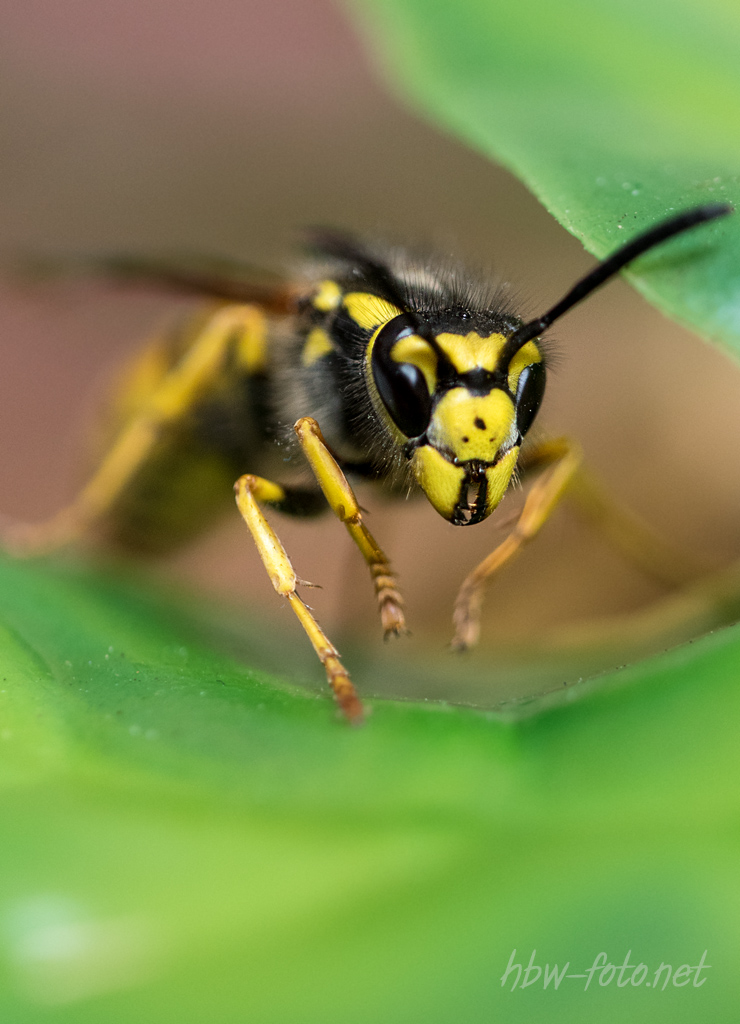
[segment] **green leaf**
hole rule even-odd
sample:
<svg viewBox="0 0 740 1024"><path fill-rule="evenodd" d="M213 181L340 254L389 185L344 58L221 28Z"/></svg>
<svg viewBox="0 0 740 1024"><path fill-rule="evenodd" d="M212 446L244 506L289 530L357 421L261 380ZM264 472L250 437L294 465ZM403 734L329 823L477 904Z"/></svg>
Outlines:
<svg viewBox="0 0 740 1024"><path fill-rule="evenodd" d="M229 1024L528 1021L734 1021L740 992L737 867L740 842L740 757L738 750L740 631L738 627L507 713L377 700L367 727L354 731L338 720L331 699L254 667L282 663L282 633L259 639L257 626L228 647L210 642L211 619L162 598L152 587L81 567L2 562L0 581L0 1020L76 1024ZM386 63L427 110L520 173L560 219L600 256L668 211L712 199L737 199L737 11L728 4L532 4L366 0ZM739 220L735 218L675 241L641 261L636 281L665 308L733 346L738 340L737 268ZM570 976L545 990L539 968L556 965ZM532 966L524 990L516 967L502 985L508 962ZM600 966L586 986L590 965L628 961L626 974Z"/></svg>
<svg viewBox="0 0 740 1024"><path fill-rule="evenodd" d="M740 630L734 628L587 686L536 703L522 716L376 700L368 726L354 731L338 720L330 698L294 688L206 645L204 621L162 600L152 589L88 570L0 562L0 1014L3 1020L96 1023L326 1022L574 1021L731 1020L738 997L738 746ZM543 991L542 980L523 990L499 982L515 948L514 963L555 964L581 975L602 951L618 967L631 951L626 987L574 978ZM707 949L704 985L661 989L629 984L635 966L646 963L651 984L661 964L696 967Z"/></svg>
<svg viewBox="0 0 740 1024"><path fill-rule="evenodd" d="M740 6L725 0L621 0L601 4L585 0L462 0L453 4L423 0L353 0L389 79L422 110L467 142L509 167L589 250L601 258L639 231L676 211L710 201L740 202L740 65L736 46L740 33ZM688 234L645 256L628 275L641 292L666 312L738 353L740 346L740 217L735 216Z"/></svg>

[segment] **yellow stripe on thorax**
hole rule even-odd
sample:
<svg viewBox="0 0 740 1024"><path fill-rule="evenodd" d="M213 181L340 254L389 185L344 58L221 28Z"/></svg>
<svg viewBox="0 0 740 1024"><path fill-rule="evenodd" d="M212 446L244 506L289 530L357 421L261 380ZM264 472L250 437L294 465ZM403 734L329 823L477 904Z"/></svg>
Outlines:
<svg viewBox="0 0 740 1024"><path fill-rule="evenodd" d="M330 338L326 331L318 327L314 327L308 334L301 355L301 362L304 367L309 367L314 364L326 355L333 351L333 346Z"/></svg>
<svg viewBox="0 0 740 1024"><path fill-rule="evenodd" d="M341 301L341 288L335 281L328 279L319 283L317 292L313 297L311 301L314 308L321 312L329 312L338 307Z"/></svg>
<svg viewBox="0 0 740 1024"><path fill-rule="evenodd" d="M344 305L351 318L363 329L372 330L386 323L395 317L401 314L401 310L385 300L373 294L362 292L354 292L344 295Z"/></svg>

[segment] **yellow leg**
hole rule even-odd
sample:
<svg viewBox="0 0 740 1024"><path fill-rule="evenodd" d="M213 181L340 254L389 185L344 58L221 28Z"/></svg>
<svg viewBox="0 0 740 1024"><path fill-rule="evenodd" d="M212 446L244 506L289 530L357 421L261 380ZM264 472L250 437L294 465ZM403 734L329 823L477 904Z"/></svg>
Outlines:
<svg viewBox="0 0 740 1024"><path fill-rule="evenodd" d="M452 646L458 650L464 650L476 644L479 636L481 609L486 585L489 579L520 552L525 544L534 538L551 514L571 482L581 462L582 454L579 448L566 438L543 443L529 457L535 465L550 465L535 482L527 496L522 512L514 528L507 538L468 575L461 587L456 600L453 618L455 630Z"/></svg>
<svg viewBox="0 0 740 1024"><path fill-rule="evenodd" d="M277 593L286 598L301 623L326 671L328 681L342 712L351 724L360 724L363 719L363 708L348 674L340 661L338 652L321 628L311 612L296 592L297 579L291 563L280 541L268 523L258 502L279 503L285 499L285 490L278 485L253 475L244 475L235 484L237 506L251 533L273 586Z"/></svg>
<svg viewBox="0 0 740 1024"><path fill-rule="evenodd" d="M0 529L0 542L16 554L41 554L61 547L78 539L111 508L149 457L163 430L187 415L197 401L214 385L230 351L235 345L237 358L247 368L259 368L262 357L263 315L253 306L229 305L216 311L186 353L156 386L139 411L122 430L95 474L73 502L48 521L37 524L11 524Z"/></svg>
<svg viewBox="0 0 740 1024"><path fill-rule="evenodd" d="M396 586L396 581L387 558L362 521L362 514L353 491L336 461L327 447L317 422L313 418L305 417L297 421L295 429L305 455L322 490L333 512L345 526L370 568L385 636L397 635L406 631L402 598Z"/></svg>
<svg viewBox="0 0 740 1024"><path fill-rule="evenodd" d="M666 586L673 588L682 586L716 570L717 566L689 552L677 549L633 512L616 501L605 489L597 477L581 465L574 475L566 496L606 539L641 570Z"/></svg>

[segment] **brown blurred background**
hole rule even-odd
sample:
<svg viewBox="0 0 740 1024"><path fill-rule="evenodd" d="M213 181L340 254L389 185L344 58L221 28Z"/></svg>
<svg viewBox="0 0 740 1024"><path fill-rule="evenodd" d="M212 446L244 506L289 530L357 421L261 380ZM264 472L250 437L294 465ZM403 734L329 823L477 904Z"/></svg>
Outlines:
<svg viewBox="0 0 740 1024"><path fill-rule="evenodd" d="M593 261L512 177L402 109L384 90L343 11L323 0L29 0L4 7L0 52L0 116L2 120L2 248L7 257L20 250L55 252L188 250L233 254L275 268L293 258L296 228L320 222L414 242L432 241L512 281L530 315L552 303ZM466 572L503 537L494 520L472 531L450 527L423 501L397 507L368 492L360 500L372 510L371 527L394 559L407 598L412 637L383 650L364 567L338 523L280 521L279 531L300 575L324 585L310 599L331 636L353 653L365 691L456 695L447 678L475 679L468 693L487 702L543 685L536 671L503 669L535 636L545 642L574 621L635 611L662 594L563 508L536 542L490 589L481 652L464 663L444 653L454 592ZM558 358L540 421L549 431L574 435L614 492L677 542L725 562L739 552L737 442L740 431L737 368L651 308L619 281L557 326ZM40 519L69 499L79 478L86 416L112 370L163 317L183 305L180 300L89 285L28 289L2 285L3 370L0 381L0 509L21 518ZM301 673L318 678L303 640L278 601L236 516L222 528L159 567L160 574L250 607L297 647ZM499 510L506 519L522 499L514 493Z"/></svg>

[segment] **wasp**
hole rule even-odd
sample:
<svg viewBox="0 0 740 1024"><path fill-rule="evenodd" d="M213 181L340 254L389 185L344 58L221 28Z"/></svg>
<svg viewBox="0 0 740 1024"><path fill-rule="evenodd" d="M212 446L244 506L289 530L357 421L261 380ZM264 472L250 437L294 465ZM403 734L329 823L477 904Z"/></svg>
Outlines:
<svg viewBox="0 0 740 1024"><path fill-rule="evenodd" d="M129 550L162 551L205 529L226 506L233 486L238 507L276 592L290 604L320 659L341 712L353 724L363 720L363 707L338 653L298 591L300 580L264 509L307 517L330 509L345 527L368 567L385 636L406 632L404 606L389 559L369 530L350 480L368 480L401 497L420 490L443 518L456 526L480 525L496 509L518 473L541 470L510 533L466 578L455 601L453 646L461 650L477 642L484 589L490 577L536 535L579 472L581 449L567 438L524 444L542 402L547 378L547 353L541 338L554 322L640 255L683 232L732 212L730 205L711 204L684 211L638 235L597 266L545 314L525 322L490 287L465 272L411 257L401 250L382 251L342 233L320 230L311 234L313 257L300 280L260 280L239 265L113 257L92 262L90 268L122 277L150 281L204 296L210 303L152 342L127 368L109 410L110 444L96 471L71 504L43 524L19 524L5 531L5 544L18 551L37 552L59 548L92 531Z"/></svg>

